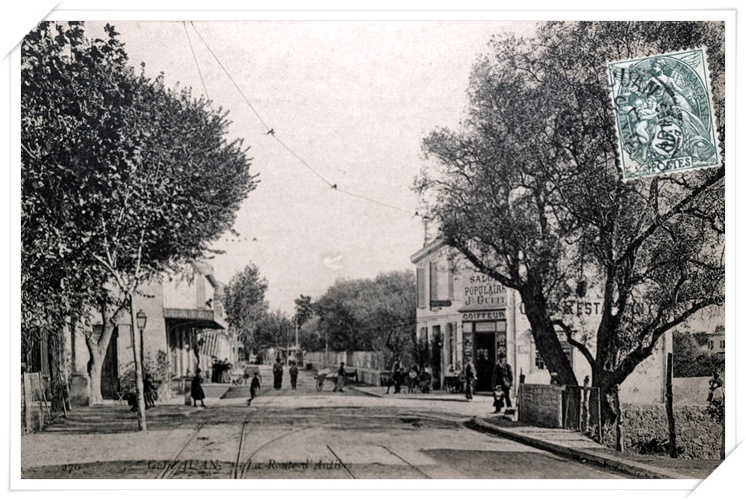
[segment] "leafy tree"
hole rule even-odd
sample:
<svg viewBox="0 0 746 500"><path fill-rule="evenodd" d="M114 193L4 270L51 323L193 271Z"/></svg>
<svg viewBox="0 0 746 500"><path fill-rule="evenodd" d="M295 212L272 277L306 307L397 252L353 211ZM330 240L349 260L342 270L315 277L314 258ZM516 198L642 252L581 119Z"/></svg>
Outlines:
<svg viewBox="0 0 746 500"><path fill-rule="evenodd" d="M285 348L294 342L294 322L283 312L278 309L273 311L266 311L258 320L255 327L255 333L254 337L257 350L261 350L272 347L275 348Z"/></svg>
<svg viewBox="0 0 746 500"><path fill-rule="evenodd" d="M295 304L295 315L294 317L299 327L304 324L313 317L314 313L311 298L312 297L301 294L294 302Z"/></svg>
<svg viewBox="0 0 746 500"><path fill-rule="evenodd" d="M239 205L256 185L240 141L228 142L226 112L211 109L206 101L193 99L189 90L166 89L162 75L152 81L127 65L127 56L114 28L106 25L106 40L86 38L79 24L64 25L43 22L23 42L22 124L24 207L30 207L24 229L38 235L48 230L54 236L43 246L74 263L68 268L76 283L90 284L95 293L79 303L84 313L91 304L102 312L103 332L96 336L89 328L86 341L90 353L91 401L100 401L100 369L113 330L123 315L129 313L132 326L136 324L133 302L141 284L190 261L201 259L209 252L209 244L232 226ZM137 354L134 367L138 376L138 427L145 429L141 368ZM132 331L133 350L139 351L139 337Z"/></svg>
<svg viewBox="0 0 746 500"><path fill-rule="evenodd" d="M262 277L257 266L251 263L233 277L225 290L225 304L226 318L238 338L242 339L247 353L257 352L263 342L255 335L258 322L266 315L268 306L264 299L268 284L266 279Z"/></svg>
<svg viewBox="0 0 746 500"><path fill-rule="evenodd" d="M328 333L329 349L339 351L387 351L399 359L410 350L414 355L416 313L415 280L412 272L393 272L381 274L374 279L340 280L330 287L320 299L313 304L319 318L319 327Z"/></svg>
<svg viewBox="0 0 746 500"><path fill-rule="evenodd" d="M695 313L723 303L724 167L623 182L619 171L616 136L606 62L707 45L720 144L723 140L724 82L723 24L719 23L623 22L541 23L534 38L498 37L491 42L492 52L475 63L469 88L470 105L459 132L437 129L424 140L424 151L438 163L425 171L416 184L448 243L461 252L474 267L520 293L538 351L562 384L578 385L571 366L563 352L554 327L564 329L570 343L580 350L592 367L594 386L601 387L604 422L614 421L613 391L655 348L660 336L688 320ZM590 287L603 292L602 318L595 334L595 351L577 338L558 304L570 295L583 296Z"/></svg>

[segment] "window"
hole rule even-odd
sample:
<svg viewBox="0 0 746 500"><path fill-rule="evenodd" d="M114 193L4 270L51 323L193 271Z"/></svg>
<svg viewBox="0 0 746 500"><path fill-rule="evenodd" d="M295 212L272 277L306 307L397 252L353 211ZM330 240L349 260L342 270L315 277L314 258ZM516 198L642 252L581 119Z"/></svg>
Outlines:
<svg viewBox="0 0 746 500"><path fill-rule="evenodd" d="M562 348L566 356L570 363L572 368L574 364L573 359L573 346L566 342L561 342ZM546 369L546 365L538 350L534 345L535 354L535 358L534 362L536 369L542 370Z"/></svg>
<svg viewBox="0 0 746 500"><path fill-rule="evenodd" d="M546 369L545 363L544 363L543 359L537 349L535 352L535 365L537 369L542 370Z"/></svg>
<svg viewBox="0 0 746 500"><path fill-rule="evenodd" d="M726 348L725 347L725 340L720 340L719 347L722 349Z"/></svg>
<svg viewBox="0 0 746 500"><path fill-rule="evenodd" d="M449 322L446 326L447 344L448 353L447 356L447 362L449 366L455 366L455 346L456 342L454 328L454 324Z"/></svg>
<svg viewBox="0 0 746 500"><path fill-rule="evenodd" d="M425 308L426 301L425 292L426 294L425 279L425 271L423 267L418 267L416 275L417 281L417 308Z"/></svg>

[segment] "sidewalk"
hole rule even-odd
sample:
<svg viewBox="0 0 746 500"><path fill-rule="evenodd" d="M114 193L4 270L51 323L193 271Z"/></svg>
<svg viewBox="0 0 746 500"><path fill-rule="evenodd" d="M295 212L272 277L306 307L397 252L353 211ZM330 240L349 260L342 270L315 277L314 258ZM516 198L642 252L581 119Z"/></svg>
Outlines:
<svg viewBox="0 0 746 500"><path fill-rule="evenodd" d="M630 452L620 453L596 442L579 432L563 429L533 427L500 418L483 418L475 417L468 425L481 431L490 433L534 447L573 459L588 462L628 474L636 478L655 479L705 479L721 462L714 460L694 460L674 459L662 456L642 455Z"/></svg>
<svg viewBox="0 0 746 500"><path fill-rule="evenodd" d="M451 401L469 403L463 393L452 393L444 391L435 391L425 394L418 391L410 394L406 392L406 388L402 387L402 392L399 394L394 394L393 386L387 395L387 387L379 386L355 385L350 384L345 387L374 397L397 399L406 399L428 401ZM492 401L492 395L474 394L474 401Z"/></svg>

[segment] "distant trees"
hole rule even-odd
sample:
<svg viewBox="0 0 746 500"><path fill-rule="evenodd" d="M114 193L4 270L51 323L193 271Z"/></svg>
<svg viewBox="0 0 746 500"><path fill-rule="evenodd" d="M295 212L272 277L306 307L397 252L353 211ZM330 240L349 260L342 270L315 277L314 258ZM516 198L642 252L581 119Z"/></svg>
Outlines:
<svg viewBox="0 0 746 500"><path fill-rule="evenodd" d="M74 329L87 322L91 308L101 311L103 331L84 330L90 355L91 403L99 402L101 367L113 330L123 314L129 314L132 326L136 324L133 303L141 284L190 261L206 256L210 243L232 226L237 209L257 182L249 172L250 163L240 141L226 141L228 122L224 111L211 109L206 101L193 99L189 90L166 89L162 76L151 80L129 68L126 52L113 27L106 25L106 39L87 39L81 23L42 23L24 39L22 46L22 281L24 337L39 330L40 313L60 305L59 313L46 323L52 331L60 332L60 324L66 321ZM145 428L139 355L134 357L138 382L140 428ZM132 332L133 348L138 349L139 337Z"/></svg>
<svg viewBox="0 0 746 500"><path fill-rule="evenodd" d="M686 329L674 331L673 338L673 346L674 360L673 373L674 377L710 377L716 372L722 372L724 368L724 357L721 355L711 355L706 344L707 340L705 335L697 335ZM697 337L703 337L704 343L700 343Z"/></svg>
<svg viewBox="0 0 746 500"><path fill-rule="evenodd" d="M416 185L448 244L460 251L475 268L520 294L536 345L549 370L556 373L561 384L578 385L555 329L561 327L571 344L582 352L592 368L593 385L602 389L603 421L614 421L614 389L654 350L661 336L699 312L724 303L724 167L623 182L619 171L617 143L606 62L706 46L713 88L713 103L721 145L724 139L724 28L722 23L684 22L547 22L540 25L535 37L493 39L492 52L475 63L469 87L470 106L458 132L439 128L424 139L423 150L436 163L425 170ZM563 320L559 303L569 296L583 296L590 287L603 291L603 306L594 346L582 341Z"/></svg>
<svg viewBox="0 0 746 500"><path fill-rule="evenodd" d="M256 352L264 345L266 340L257 334L258 325L267 313L268 306L265 300L265 295L268 285L267 280L261 276L259 269L255 264L249 263L244 269L232 278L225 290L225 303L226 319L237 336L242 342L247 353Z"/></svg>
<svg viewBox="0 0 746 500"><path fill-rule="evenodd" d="M383 273L374 279L340 280L333 285L314 303L313 308L319 318L318 328L327 334L329 350L342 351L388 351L393 357L400 357L406 353L414 355L416 328L416 282L412 271Z"/></svg>

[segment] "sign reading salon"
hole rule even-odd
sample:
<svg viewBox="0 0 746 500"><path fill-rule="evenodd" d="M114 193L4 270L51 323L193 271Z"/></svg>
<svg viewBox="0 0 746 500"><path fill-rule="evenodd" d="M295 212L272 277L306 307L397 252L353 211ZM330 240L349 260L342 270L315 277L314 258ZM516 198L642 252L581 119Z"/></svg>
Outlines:
<svg viewBox="0 0 746 500"><path fill-rule="evenodd" d="M473 271L466 271L462 276L460 283L460 290L462 302L462 309L466 310L471 309L487 309L502 308L506 306L506 302L507 292L505 287L494 279L484 274Z"/></svg>

